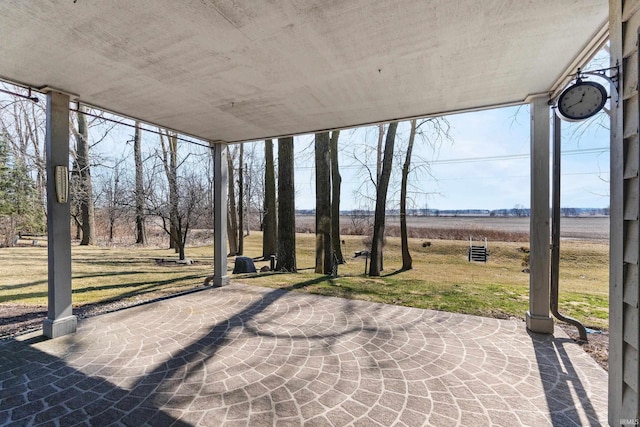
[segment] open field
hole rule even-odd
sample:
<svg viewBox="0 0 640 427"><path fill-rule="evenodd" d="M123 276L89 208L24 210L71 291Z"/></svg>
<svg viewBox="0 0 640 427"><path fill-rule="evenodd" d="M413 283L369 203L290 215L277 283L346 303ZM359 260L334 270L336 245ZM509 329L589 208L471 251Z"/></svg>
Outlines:
<svg viewBox="0 0 640 427"><path fill-rule="evenodd" d="M528 241L529 217L493 217L461 216L455 217L437 216L408 216L407 221L410 232L414 237L438 238L438 232L458 230L463 234L474 234L476 238L496 236L496 240L505 240L512 236L519 239L513 241ZM609 217L602 217L593 216L589 217L561 217L561 239L574 239L607 241L609 237ZM349 233L353 230L364 229L373 222L373 217L365 217L342 215L340 220L342 233ZM296 220L298 232L314 231L315 215L297 215ZM387 223L389 234L397 235L399 231L399 216L387 216Z"/></svg>
<svg viewBox="0 0 640 427"><path fill-rule="evenodd" d="M304 250L298 251L298 266L301 270L298 275L268 273L244 276L243 280L248 283L271 287L290 287L308 292L387 303L496 317L511 317L523 319L528 306L529 275L523 271L523 245L518 243L490 243L488 263L469 263L467 259L468 242L435 240L429 247L422 247L420 238L410 240L415 269L401 272L400 243L398 238L389 238L385 251L385 270L380 278L369 277L363 274L365 260L361 258L349 259L346 265L340 266L339 277L335 279L319 276L313 273L313 235L298 235L298 242ZM605 329L608 324L608 245L596 242L570 241L562 244L560 287L561 312L579 319L592 328ZM350 258L356 250L363 249L362 237L346 236L345 241L345 256Z"/></svg>
<svg viewBox="0 0 640 427"><path fill-rule="evenodd" d="M264 273L232 276L236 280L259 286L287 288L306 292L387 303L504 318L523 318L528 306L528 274L524 272L522 243L489 243L489 263L468 263L467 258L467 241L432 240L431 246L423 247L423 239L410 239L415 269L399 272L401 264L398 238L389 238L385 254L385 270L382 277L375 278L364 275L365 258L350 258L356 250L365 249L360 236L345 236L344 251L349 263L340 266L338 279L313 273L314 235L301 233L297 237L299 274ZM212 270L212 245L187 248L187 256L198 262L192 265L158 264L156 260L176 257L171 251L157 248L136 248L73 247L73 300L75 306L124 300L128 304L196 288ZM561 278L561 311L584 322L592 328L607 328L608 319L608 245L600 242L568 241L562 245ZM45 247L0 248L0 311L4 312L12 305L25 305L37 308L45 305L47 298L47 255ZM245 256L258 257L261 252L261 234L253 231L245 242ZM258 261L257 268L269 263ZM233 258L229 258L229 269L232 269Z"/></svg>

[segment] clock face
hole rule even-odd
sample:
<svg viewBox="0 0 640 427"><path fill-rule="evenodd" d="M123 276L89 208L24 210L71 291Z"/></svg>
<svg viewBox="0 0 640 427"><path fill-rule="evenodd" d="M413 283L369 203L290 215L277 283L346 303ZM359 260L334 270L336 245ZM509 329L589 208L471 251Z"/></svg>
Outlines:
<svg viewBox="0 0 640 427"><path fill-rule="evenodd" d="M571 121L576 121L583 120L592 116L599 112L605 105L607 98L607 93L603 86L598 83L592 82L584 82L580 81L565 90L559 97L557 105L557 111L561 118Z"/></svg>

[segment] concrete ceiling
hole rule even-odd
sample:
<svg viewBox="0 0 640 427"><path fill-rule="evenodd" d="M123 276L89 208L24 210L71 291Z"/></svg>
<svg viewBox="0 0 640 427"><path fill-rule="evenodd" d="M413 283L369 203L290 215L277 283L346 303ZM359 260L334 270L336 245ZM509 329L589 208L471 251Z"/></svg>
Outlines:
<svg viewBox="0 0 640 427"><path fill-rule="evenodd" d="M3 0L0 4L0 78L37 88L49 86L77 95L84 103L212 141L247 141L476 108L522 102L530 95L549 91L576 62L576 58L604 32L608 17L608 0L226 0Z"/></svg>

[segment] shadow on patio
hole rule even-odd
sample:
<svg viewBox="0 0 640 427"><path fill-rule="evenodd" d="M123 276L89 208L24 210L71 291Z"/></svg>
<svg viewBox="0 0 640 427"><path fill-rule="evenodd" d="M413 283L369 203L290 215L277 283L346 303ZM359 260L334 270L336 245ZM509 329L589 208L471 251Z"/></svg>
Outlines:
<svg viewBox="0 0 640 427"><path fill-rule="evenodd" d="M75 422L101 423L118 419L128 425L235 425L349 425L582 425L606 424L607 374L576 345L563 338L539 337L527 334L523 322L492 319L232 284L222 288L213 288L81 321L77 334L50 341L0 343L0 359L10 375L1 381L0 423L58 420L73 416ZM294 286L309 286L321 278Z"/></svg>

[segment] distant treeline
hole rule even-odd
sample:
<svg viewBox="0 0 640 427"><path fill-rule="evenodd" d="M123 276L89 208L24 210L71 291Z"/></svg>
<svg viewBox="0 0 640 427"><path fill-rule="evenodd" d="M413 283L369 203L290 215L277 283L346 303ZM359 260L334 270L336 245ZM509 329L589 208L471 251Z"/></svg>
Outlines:
<svg viewBox="0 0 640 427"><path fill-rule="evenodd" d="M484 209L443 210L439 209L408 209L408 215L413 216L458 217L458 216L491 217L530 217L530 209L522 207L513 207L515 208L490 210ZM561 215L565 217L604 216L609 216L609 208L561 208ZM374 212L367 210L343 210L339 213L344 216L360 216L364 217L373 216ZM308 210L295 210L298 215L315 215L315 210L312 209ZM386 214L391 216L395 215L399 215L399 210L387 210Z"/></svg>

